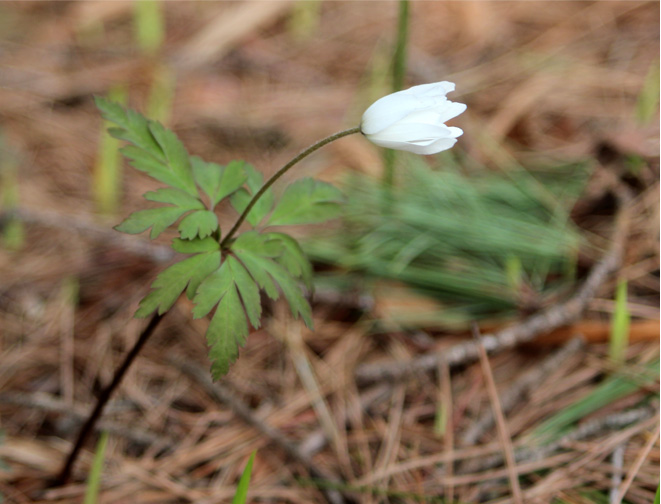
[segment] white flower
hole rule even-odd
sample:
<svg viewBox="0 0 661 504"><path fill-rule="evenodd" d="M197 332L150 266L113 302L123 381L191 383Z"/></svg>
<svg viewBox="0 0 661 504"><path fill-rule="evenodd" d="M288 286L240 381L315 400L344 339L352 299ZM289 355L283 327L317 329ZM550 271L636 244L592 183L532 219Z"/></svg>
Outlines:
<svg viewBox="0 0 661 504"><path fill-rule="evenodd" d="M462 129L455 127L448 127L444 123L465 111L467 105L450 101L446 97L447 93L454 91L455 83L444 81L442 82L420 85L388 95L376 101L364 112L361 123L361 131L370 141L379 146L421 154L434 154L452 147L463 133Z"/></svg>

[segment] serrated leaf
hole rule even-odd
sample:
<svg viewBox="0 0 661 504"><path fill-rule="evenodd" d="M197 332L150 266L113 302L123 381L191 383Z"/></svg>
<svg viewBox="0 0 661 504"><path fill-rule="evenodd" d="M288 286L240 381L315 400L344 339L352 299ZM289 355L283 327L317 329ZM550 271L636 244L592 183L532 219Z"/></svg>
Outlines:
<svg viewBox="0 0 661 504"><path fill-rule="evenodd" d="M130 142L144 150L150 152L158 157L163 162L164 157L157 143L149 130L148 124L148 120L138 113L130 109L126 109L120 105L105 98L101 97L95 97L95 103L105 119L117 125L120 128L112 128L109 132L116 137Z"/></svg>
<svg viewBox="0 0 661 504"><path fill-rule="evenodd" d="M185 289L188 297L192 298L200 283L210 274L220 266L221 253L219 251L199 254L183 260L171 266L158 275L156 279L152 284L152 289L141 302L135 316L139 318L146 317L157 309L159 314L162 314L170 308Z"/></svg>
<svg viewBox="0 0 661 504"><path fill-rule="evenodd" d="M172 188L162 188L155 191L149 191L143 195L146 200L175 205L182 208L186 208L191 210L196 209L205 209L204 204L198 199L178 189Z"/></svg>
<svg viewBox="0 0 661 504"><path fill-rule="evenodd" d="M269 239L279 241L282 245L282 250L276 261L280 264L294 277L301 278L310 292L313 290L313 273L312 266L309 261L298 242L289 235L282 233L268 233Z"/></svg>
<svg viewBox="0 0 661 504"><path fill-rule="evenodd" d="M196 210L185 217L181 222L178 229L182 239L192 239L198 236L204 238L211 235L219 226L217 217L214 213L208 210Z"/></svg>
<svg viewBox="0 0 661 504"><path fill-rule="evenodd" d="M201 318L208 314L213 308L222 298L233 284L233 279L227 261L224 261L221 267L208 276L199 285L194 299L193 318Z"/></svg>
<svg viewBox="0 0 661 504"><path fill-rule="evenodd" d="M199 158L193 156L192 163L194 176L197 183L207 195L211 202L213 208L223 199L238 190L247 180L247 174L243 168L245 163L242 161L233 161L224 167L215 163L209 163L205 162Z"/></svg>
<svg viewBox="0 0 661 504"><path fill-rule="evenodd" d="M312 329L313 325L311 307L303 295L300 288L297 283L282 266L267 258L255 256L254 259L258 265L272 277L279 286L288 302L293 315L296 319L300 315L308 328Z"/></svg>
<svg viewBox="0 0 661 504"><path fill-rule="evenodd" d="M182 143L173 132L164 128L160 123L153 121L148 121L149 129L154 138L160 147L165 157L168 166L177 182L172 185L194 196L198 195L193 175L188 153Z"/></svg>
<svg viewBox="0 0 661 504"><path fill-rule="evenodd" d="M177 238L172 241L172 248L177 252L187 254L200 253L220 250L220 245L218 241L211 237L204 238L197 238L190 240L186 240Z"/></svg>
<svg viewBox="0 0 661 504"><path fill-rule="evenodd" d="M230 256L227 260L235 283L240 294L246 312L253 327L258 328L261 326L261 299L259 293L259 288L253 279L237 259Z"/></svg>
<svg viewBox="0 0 661 504"><path fill-rule="evenodd" d="M310 178L303 178L292 183L285 190L279 202L268 221L268 225L287 225L306 224L322 222L336 217L339 213L341 208L339 204L343 201L343 196L340 190L330 184Z"/></svg>
<svg viewBox="0 0 661 504"><path fill-rule="evenodd" d="M231 203L237 212L241 214L245 210L252 198L252 195L256 194L263 185L263 178L262 174L255 170L252 165L246 164L243 167L247 176L247 184L250 190L250 192L244 188L240 189L233 194L231 198ZM257 202L248 215L246 219L253 227L256 227L272 209L274 201L274 195L271 189L268 189Z"/></svg>
<svg viewBox="0 0 661 504"><path fill-rule="evenodd" d="M212 374L214 379L218 379L228 372L230 364L235 361L238 355L238 346L243 346L248 335L248 328L245 315L235 286L232 284L222 299L209 325L206 335L210 350L210 357L212 361Z"/></svg>
<svg viewBox="0 0 661 504"><path fill-rule="evenodd" d="M239 236L232 246L232 251L245 267L257 284L266 291L267 295L276 300L279 296L276 286L278 284L288 302L295 317L301 316L308 327L312 327L312 320L311 309L296 280L287 269L276 262L282 254L285 241L280 236L272 237L278 233L261 234L254 232L248 232ZM278 255L272 254L276 250L280 251Z"/></svg>
<svg viewBox="0 0 661 504"><path fill-rule="evenodd" d="M153 239L160 235L164 230L178 220L189 209L184 209L177 207L172 207L171 206L144 210L135 212L114 228L119 231L130 234L139 234L151 228L150 238Z"/></svg>

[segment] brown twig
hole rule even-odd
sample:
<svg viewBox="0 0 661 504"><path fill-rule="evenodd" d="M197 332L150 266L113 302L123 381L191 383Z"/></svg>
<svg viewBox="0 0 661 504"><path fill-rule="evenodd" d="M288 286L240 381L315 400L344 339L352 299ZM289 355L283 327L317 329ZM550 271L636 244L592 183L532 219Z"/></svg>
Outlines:
<svg viewBox="0 0 661 504"><path fill-rule="evenodd" d="M563 362L573 355L583 347L583 339L575 338L553 353L541 363L524 374L507 390L501 394L500 402L503 412L507 413L526 395L539 384L543 381L548 374L557 369L559 364ZM494 413L489 409L465 431L461 438L463 446L473 446L494 424Z"/></svg>
<svg viewBox="0 0 661 504"><path fill-rule="evenodd" d="M341 482L333 475L320 468L306 455L302 452L296 444L288 440L286 435L278 429L267 424L255 416L251 409L247 405L219 383L213 383L209 378L208 374L197 367L181 361L172 360L173 364L197 383L215 400L229 407L237 416L267 437L291 457L308 470L311 476L329 483L334 486L340 486ZM320 488L328 501L333 504L340 504L346 502L340 491L329 488Z"/></svg>
<svg viewBox="0 0 661 504"><path fill-rule="evenodd" d="M580 318L599 288L619 266L622 260L630 219L629 196L620 195L621 207L616 219L609 249L592 269L585 281L572 297L566 301L552 306L532 316L520 323L491 334L484 335L481 340L486 351L490 354L512 348L520 344L531 341L540 335L569 324ZM368 364L360 365L356 371L356 380L360 383L402 379L416 373L435 370L441 362L451 366L455 366L475 361L479 358L476 344L469 340L437 353L425 355L408 361Z"/></svg>
<svg viewBox="0 0 661 504"><path fill-rule="evenodd" d="M477 324L473 324L472 330L478 352L479 359L489 395L496 424L506 463L506 465L514 504L522 504L523 500L510 433L501 407L495 382L487 354L485 349L481 342L481 338Z"/></svg>
<svg viewBox="0 0 661 504"><path fill-rule="evenodd" d="M134 345L126 356L124 360L116 372L111 383L102 390L97 400L97 404L87 419L80 431L76 441L60 472L54 482L53 486L60 486L65 484L69 481L73 467L80 452L96 424L112 394L121 382L126 372L144 345L148 340L164 315L156 313L145 328Z"/></svg>
<svg viewBox="0 0 661 504"><path fill-rule="evenodd" d="M628 474L626 479L620 488L617 497L614 502L614 504L620 504L625 496L635 477L659 436L660 432L659 424L657 424L654 434L650 436L647 442L636 459Z"/></svg>

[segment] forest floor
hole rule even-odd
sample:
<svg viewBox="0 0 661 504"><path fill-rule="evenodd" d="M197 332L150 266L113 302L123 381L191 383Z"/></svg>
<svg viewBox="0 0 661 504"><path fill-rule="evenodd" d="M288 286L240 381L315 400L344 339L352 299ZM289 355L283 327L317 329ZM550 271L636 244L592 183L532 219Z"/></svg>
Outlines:
<svg viewBox="0 0 661 504"><path fill-rule="evenodd" d="M313 302L315 332L292 319L285 305L270 304L263 328L253 331L226 379L211 383L205 336L207 319L192 320L190 302L183 298L171 309L132 367L98 425L109 433L98 503L229 503L251 452L256 452L248 502L324 503L495 502L534 503L653 502L659 481L659 117L658 112L659 2L412 2L407 85L448 80L458 84L450 99L468 104L468 111L452 123L465 130L455 149L487 170L502 171L509 164L585 163L591 174L571 214L588 244L580 250L576 284L562 295L502 320L480 323L483 345L474 340L469 326L448 329L420 326L413 330L388 320L395 300L387 286L349 296L326 291ZM221 163L241 157L268 175L313 141L358 123L363 110L383 93L397 25L397 2L164 2L165 39L155 53L140 49L135 40L133 2L1 2L0 9L0 226L0 379L0 493L8 503L82 503L96 445L88 442L68 485L51 485L95 400L146 323L132 316L151 282L172 258L167 240L122 235L111 228L143 204L142 196L155 182L127 166L123 174L121 205L112 215L101 215L95 202L94 175L104 126L92 97L125 90L131 107L158 115L195 155ZM333 181L352 170L380 177L383 152L358 135L333 143L302 164L299 172ZM620 366L609 360L609 345L617 284L626 281L630 341ZM541 442L534 435L553 425L555 438ZM236 216L220 215L224 227ZM427 303L411 294L408 303ZM303 238L315 228L296 230Z"/></svg>

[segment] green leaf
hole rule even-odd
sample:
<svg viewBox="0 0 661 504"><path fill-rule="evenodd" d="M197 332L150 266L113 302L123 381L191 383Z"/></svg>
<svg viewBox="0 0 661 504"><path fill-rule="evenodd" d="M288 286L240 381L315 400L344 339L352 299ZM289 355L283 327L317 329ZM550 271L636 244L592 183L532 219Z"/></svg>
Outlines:
<svg viewBox="0 0 661 504"><path fill-rule="evenodd" d="M213 208L223 199L235 192L247 181L247 174L244 169L244 161L232 161L226 167L213 163L207 163L197 157L191 158L194 176L197 183L207 195L210 199Z"/></svg>
<svg viewBox="0 0 661 504"><path fill-rule="evenodd" d="M292 314L296 319L300 315L308 328L312 329L313 325L311 307L303 295L299 286L297 283L284 268L272 260L264 257L255 257L258 266L268 273L280 287L290 307Z"/></svg>
<svg viewBox="0 0 661 504"><path fill-rule="evenodd" d="M188 194L178 189L172 188L162 188L155 191L151 191L144 194L146 200L174 205L191 210L196 209L205 209L204 204L199 199Z"/></svg>
<svg viewBox="0 0 661 504"><path fill-rule="evenodd" d="M247 175L247 185L251 191L242 188L235 192L231 198L231 204L240 215L248 205L252 198L252 195L256 194L263 185L263 178L262 174L255 170L252 165L246 164L243 167ZM268 189L257 202L248 215L246 219L253 227L256 227L272 209L274 201L274 196L272 190Z"/></svg>
<svg viewBox="0 0 661 504"><path fill-rule="evenodd" d="M215 251L198 254L183 260L171 266L158 275L156 279L152 284L152 289L141 302L135 316L139 318L146 317L157 309L159 314L166 312L175 302L185 288L188 298L192 299L199 285L208 275L219 267L221 255L220 251Z"/></svg>
<svg viewBox="0 0 661 504"><path fill-rule="evenodd" d="M164 157L156 141L149 130L148 124L148 120L138 113L132 110L123 108L122 106L103 97L95 97L95 103L105 119L120 127L108 131L117 138L128 141L141 149L156 155L160 161L164 161Z"/></svg>
<svg viewBox="0 0 661 504"><path fill-rule="evenodd" d="M212 372L216 379L227 371L230 363L234 361L238 353L237 346L243 344L248 332L247 327L246 314L254 328L258 328L261 324L261 302L258 286L240 262L234 257L228 256L220 267L199 284L194 300L195 306L192 313L196 319L206 315L217 305L216 311L207 331L207 339L211 348L211 356L213 361Z"/></svg>
<svg viewBox="0 0 661 504"><path fill-rule="evenodd" d="M231 273L242 299L245 310L253 327L258 328L261 326L261 315L262 311L261 304L261 300L258 286L253 279L239 261L235 258L230 256L227 260L230 267Z"/></svg>
<svg viewBox="0 0 661 504"><path fill-rule="evenodd" d="M129 234L138 234L150 228L151 228L150 238L153 239L162 233L166 228L174 223L189 210L176 207L163 207L159 208L137 211L132 214L114 229Z"/></svg>
<svg viewBox="0 0 661 504"><path fill-rule="evenodd" d="M313 288L313 273L312 266L307 258L298 242L289 235L282 233L267 233L268 238L279 242L282 246L281 253L276 260L281 265L294 277L302 279L308 290L312 292Z"/></svg>
<svg viewBox="0 0 661 504"><path fill-rule="evenodd" d="M204 209L204 205L200 201L184 192L173 188L162 188L155 191L148 192L144 196L147 200L164 203L170 203L177 206L170 206L138 211L132 214L124 221L119 225L115 227L116 230L131 234L138 234L152 227L150 237L153 239L162 233L166 228L174 223L183 215L191 210ZM190 231L187 236L194 237L195 235L190 236Z"/></svg>
<svg viewBox="0 0 661 504"><path fill-rule="evenodd" d="M202 238L208 237L219 227L218 220L214 212L207 210L198 210L186 216L181 222L178 229L183 239L192 239L198 236Z"/></svg>
<svg viewBox="0 0 661 504"><path fill-rule="evenodd" d="M154 121L148 121L150 131L161 148L166 160L167 165L171 171L173 176L177 183L171 183L170 185L181 189L194 196L198 195L193 175L188 153L182 143L173 132L166 129L159 123Z"/></svg>
<svg viewBox="0 0 661 504"><path fill-rule="evenodd" d="M247 494L249 487L251 476L253 464L255 457L256 452L253 451L243 472L239 482L237 486L237 490L231 504L244 504L247 500Z"/></svg>
<svg viewBox="0 0 661 504"><path fill-rule="evenodd" d="M340 204L343 200L343 196L340 190L330 184L310 178L305 178L292 183L287 187L275 209L269 219L268 225L287 225L306 224L322 222L335 217L340 213Z"/></svg>
<svg viewBox="0 0 661 504"><path fill-rule="evenodd" d="M220 302L214 316L209 325L206 335L210 350L210 357L212 361L212 374L214 379L218 379L228 372L230 364L235 361L238 355L238 347L243 345L248 335L248 328L245 316L236 287L233 283Z"/></svg>
<svg viewBox="0 0 661 504"><path fill-rule="evenodd" d="M312 328L312 318L310 305L305 298L296 280L287 269L276 262L282 257L285 242L278 233L260 234L253 232L248 232L239 236L232 246L232 251L245 267L260 288L264 289L270 298L277 299L279 295L275 285L279 286L288 302L295 317L301 316L308 327ZM277 239L273 239L271 235L276 235ZM291 247L291 242L287 245Z"/></svg>
<svg viewBox="0 0 661 504"><path fill-rule="evenodd" d="M198 253L216 251L220 250L220 245L218 241L211 237L204 238L197 238L190 240L185 240L177 238L172 241L172 248L177 252L187 254L194 254Z"/></svg>

